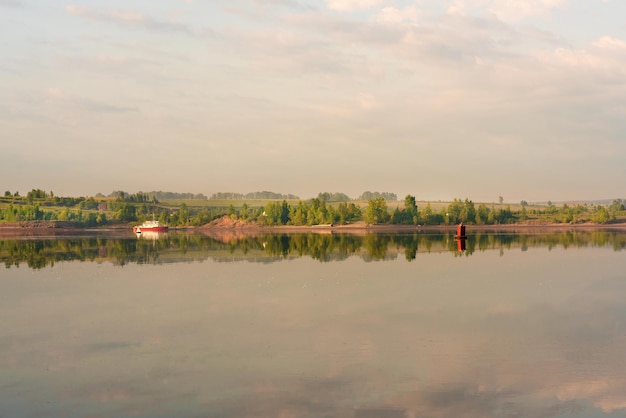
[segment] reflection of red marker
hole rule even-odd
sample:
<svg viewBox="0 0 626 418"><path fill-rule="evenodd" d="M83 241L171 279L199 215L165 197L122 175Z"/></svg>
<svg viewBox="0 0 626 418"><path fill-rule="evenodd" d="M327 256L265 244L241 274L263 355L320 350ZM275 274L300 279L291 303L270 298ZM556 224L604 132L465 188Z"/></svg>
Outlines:
<svg viewBox="0 0 626 418"><path fill-rule="evenodd" d="M459 252L464 252L466 249L466 239L456 239L457 243L457 248Z"/></svg>

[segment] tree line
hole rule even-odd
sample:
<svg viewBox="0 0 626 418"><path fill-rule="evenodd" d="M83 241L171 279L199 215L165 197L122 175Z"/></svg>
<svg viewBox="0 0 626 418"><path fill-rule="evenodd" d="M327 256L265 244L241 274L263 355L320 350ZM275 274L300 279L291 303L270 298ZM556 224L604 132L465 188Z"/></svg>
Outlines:
<svg viewBox="0 0 626 418"><path fill-rule="evenodd" d="M253 192L245 194L229 192L220 192L212 194L210 199L217 200L283 200L301 200L298 196L291 194L284 194L265 191L260 192ZM389 192L378 192L364 191L357 199L353 199L344 193L338 192L319 192L317 198L326 202L347 202L352 200L367 201L381 197L387 201L397 201L397 194Z"/></svg>
<svg viewBox="0 0 626 418"><path fill-rule="evenodd" d="M342 202L338 205L327 205L325 200L317 198L291 205L287 201L277 202L270 202L265 206L261 217L256 217L259 223L267 225L295 225L344 224L362 220L367 224L424 225L452 225L463 223L470 225L486 225L509 224L532 221L539 222L570 223L592 222L602 224L606 224L626 215L623 200L615 200L610 206L598 205L578 205L570 206L565 204L558 208L552 204L544 209L529 209L525 204L518 210L512 210L510 206L490 207L483 203L477 205L469 199L455 199L447 206L442 207L438 212L433 211L429 202L421 211L417 206L415 196L407 195L404 200L403 207L398 206L391 212L386 201L382 196L369 200L367 205L363 210L353 203ZM240 217L232 207L229 215L235 219ZM243 219L250 219L247 208Z"/></svg>
<svg viewBox="0 0 626 418"><path fill-rule="evenodd" d="M488 207L484 202L477 205L469 199L455 199L448 205L435 212L429 203L418 209L415 196L407 195L402 204L391 210L387 204L394 195L379 193L362 207L351 201L345 200L347 196L341 193L320 193L317 198L289 202L285 200L269 200L265 205L251 207L245 201L240 208L235 208L232 204L228 207L192 206L182 203L175 206L165 206L154 196L141 192L134 194L119 192L111 198L60 197L51 192L33 188L25 197L7 191L0 199L0 221L8 222L31 221L67 221L84 226L98 226L116 222L139 222L154 217L163 223L173 226L201 226L223 216L270 226L279 225L341 225L362 221L368 224L419 225L452 225L460 223L480 225L506 224L524 222L546 222L569 223L592 222L603 224L613 222L626 216L623 199L616 199L609 205L568 205L556 206L550 202L547 207L537 208L522 203L521 209L512 210L510 206Z"/></svg>
<svg viewBox="0 0 626 418"><path fill-rule="evenodd" d="M215 193L211 195L210 199L217 200L262 200L279 200L283 199L292 200L297 200L300 198L298 196L291 194L284 194L267 191L258 191L244 194L240 193L226 192L221 192Z"/></svg>
<svg viewBox="0 0 626 418"><path fill-rule="evenodd" d="M120 198L136 196L145 196L147 200L145 201L156 200L181 200L186 199L190 200L194 199L205 200L208 198L204 194L200 193L180 193L172 192L156 191L146 192L138 191L135 195L128 193L124 191L112 191L109 195L105 196L99 192L96 197Z"/></svg>

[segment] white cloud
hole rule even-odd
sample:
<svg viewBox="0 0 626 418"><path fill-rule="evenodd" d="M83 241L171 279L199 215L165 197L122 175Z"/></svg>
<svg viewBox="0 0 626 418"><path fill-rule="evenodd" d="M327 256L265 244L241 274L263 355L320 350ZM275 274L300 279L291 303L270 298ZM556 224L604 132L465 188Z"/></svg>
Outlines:
<svg viewBox="0 0 626 418"><path fill-rule="evenodd" d="M0 7L4 6L7 7L20 7L18 8L24 7L24 3L18 0L0 0Z"/></svg>
<svg viewBox="0 0 626 418"><path fill-rule="evenodd" d="M368 93L362 93L358 96L357 100L358 104L361 109L368 110L380 107L381 105L379 102L372 94Z"/></svg>
<svg viewBox="0 0 626 418"><path fill-rule="evenodd" d="M99 11L83 6L68 5L64 8L68 14L83 17L94 19L107 20L128 23L140 23L146 21L146 17L142 14L138 12L130 10L121 10L119 9L107 12Z"/></svg>
<svg viewBox="0 0 626 418"><path fill-rule="evenodd" d="M626 52L626 42L621 40L606 36L604 36L597 41L593 43L593 46L600 49L615 51L618 51L622 53Z"/></svg>
<svg viewBox="0 0 626 418"><path fill-rule="evenodd" d="M96 21L119 24L120 26L140 28L153 31L172 32L179 32L192 35L213 36L214 34L212 30L207 28L199 30L194 29L188 25L171 20L165 19L158 19L136 11L127 9L103 10L81 6L67 5L65 10L68 14Z"/></svg>
<svg viewBox="0 0 626 418"><path fill-rule="evenodd" d="M408 6L403 9L398 9L394 7L386 7L382 8L376 17L375 20L382 23L398 24L405 23L416 24L418 21L420 16L420 12L418 8L414 6Z"/></svg>
<svg viewBox="0 0 626 418"><path fill-rule="evenodd" d="M49 99L60 100L64 99L66 96L64 92L59 88L55 87L51 87L45 90L45 97Z"/></svg>
<svg viewBox="0 0 626 418"><path fill-rule="evenodd" d="M626 42L610 37L605 36L599 39L584 49L558 48L554 51L554 61L555 65L563 66L569 69L576 69L586 71L594 71L600 76L613 78L617 77L622 78L626 73L626 68L623 63L626 62Z"/></svg>
<svg viewBox="0 0 626 418"><path fill-rule="evenodd" d="M365 9L369 9L373 7L384 3L386 0L326 0L327 6L329 9L338 11L347 12Z"/></svg>
<svg viewBox="0 0 626 418"><path fill-rule="evenodd" d="M626 409L626 400L623 395L626 382L623 378L607 377L605 378L598 378L573 382L566 382L556 389L556 395L559 400L566 401L581 399L588 399L596 406L601 409L606 413L611 413L617 410Z"/></svg>
<svg viewBox="0 0 626 418"><path fill-rule="evenodd" d="M501 20L507 22L514 22L538 16L547 16L555 10L566 4L568 0L527 0L523 1L501 0L454 0L448 9L448 13L473 14L477 13L480 15L492 14L496 16Z"/></svg>

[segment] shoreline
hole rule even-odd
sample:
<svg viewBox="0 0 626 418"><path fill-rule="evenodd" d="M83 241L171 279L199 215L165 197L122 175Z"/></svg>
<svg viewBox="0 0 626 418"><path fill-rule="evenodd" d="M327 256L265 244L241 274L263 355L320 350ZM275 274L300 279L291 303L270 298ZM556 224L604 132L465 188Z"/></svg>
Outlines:
<svg viewBox="0 0 626 418"><path fill-rule="evenodd" d="M318 233L322 234L341 233L356 234L379 233L431 233L456 232L457 225L402 225L380 224L368 225L361 221L353 224L341 225L329 225L295 226L291 225L267 226L250 223L234 222L225 222L218 220L208 224L200 226L178 227L170 227L169 231L185 231L196 232L209 235L231 232L243 235L267 232L278 233ZM0 237L17 236L68 235L72 234L81 235L96 233L132 234L132 224L122 223L114 224L102 227L83 227L74 225L70 222L28 221L24 222L0 223ZM478 232L501 233L537 233L575 231L607 231L626 232L626 222L602 224L587 223L575 224L561 224L557 223L541 224L524 223L489 225L466 225L467 233Z"/></svg>

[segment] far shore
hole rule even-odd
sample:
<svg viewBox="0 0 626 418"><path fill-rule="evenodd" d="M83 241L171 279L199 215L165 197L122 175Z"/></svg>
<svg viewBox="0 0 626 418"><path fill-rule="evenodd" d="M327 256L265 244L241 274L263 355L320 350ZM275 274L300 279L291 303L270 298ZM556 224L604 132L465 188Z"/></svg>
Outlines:
<svg viewBox="0 0 626 418"><path fill-rule="evenodd" d="M242 229L251 229L273 231L291 231L295 232L320 230L341 231L351 231L360 230L376 232L392 232L425 231L441 232L456 231L457 225L408 225L386 224L375 224L369 225L362 222L344 225L325 225L303 226L282 225L280 226L261 226L257 225L238 227ZM622 223L602 224L587 223L573 224L560 224L556 223L544 224L526 224L522 223L512 224L480 225L465 225L468 232L475 231L507 231L511 232L518 229L523 230L563 230L572 229L581 230L588 229L592 230L597 229L622 229L626 230L626 222ZM200 229L229 229L228 227L205 225L197 228ZM232 227L231 229L237 229L237 227Z"/></svg>
<svg viewBox="0 0 626 418"><path fill-rule="evenodd" d="M361 234L374 233L414 233L418 232L427 233L456 232L457 225L405 225L377 224L369 225L362 221L345 225L329 225L295 226L291 225L271 226L259 225L255 223L233 222L218 220L202 226L170 227L170 231L192 231L210 235L223 233L228 231L243 235L267 232L278 233L320 233L324 234L333 233ZM85 234L92 233L107 233L126 234L132 230L133 224L123 223L118 223L100 227L80 227L68 222L33 221L27 222L0 223L0 236ZM542 224L526 223L487 225L466 225L466 233L476 232L497 233L541 233L565 231L626 231L626 222L604 224L586 223L573 224L559 223Z"/></svg>
<svg viewBox="0 0 626 418"><path fill-rule="evenodd" d="M362 222L352 224L341 225L294 226L290 225L280 226L262 226L253 224L240 226L208 225L194 228L194 230L210 235L230 232L245 235L265 232L286 233L320 233L324 234L335 233L357 234L380 233L455 233L458 225L399 225L379 224L369 225ZM466 225L466 234L474 232L493 233L543 233L573 231L613 231L626 232L626 222L621 223L603 224L586 223L574 224L525 224L473 225Z"/></svg>

